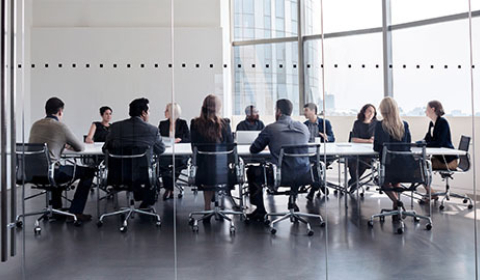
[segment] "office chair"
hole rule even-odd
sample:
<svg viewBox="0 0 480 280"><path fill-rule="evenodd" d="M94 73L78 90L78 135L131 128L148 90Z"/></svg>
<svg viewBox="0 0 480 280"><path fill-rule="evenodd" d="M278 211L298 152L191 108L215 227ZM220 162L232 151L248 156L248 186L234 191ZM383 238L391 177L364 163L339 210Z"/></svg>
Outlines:
<svg viewBox="0 0 480 280"><path fill-rule="evenodd" d="M456 170L439 170L438 172L446 183L445 188L445 192L435 193L436 196L444 196L441 202L439 209L442 210L445 208L444 204L445 200L449 201L451 197L463 199L463 203L469 202L468 209L472 209L473 207L472 199L465 195L454 193L450 191L449 179L453 179L453 175L456 173L462 173L467 172L470 168L470 158L468 152L471 139L470 137L462 135L459 144L458 149L467 153L460 156L459 162L458 166ZM444 156L443 157L444 162L447 162Z"/></svg>
<svg viewBox="0 0 480 280"><path fill-rule="evenodd" d="M128 206L121 208L117 211L102 214L97 223L98 228L102 226L104 218L117 215L125 216L119 231L126 232L128 228L128 221L133 214L137 213L155 218L157 227L161 227L161 220L153 205L144 209L135 207L135 196L131 195L146 188L157 188L156 163L152 163L151 157L149 154L150 148L127 147L115 149L111 151L107 150L105 154L105 165L101 165L99 171L101 175L101 183L105 190L107 185L113 187L113 193L109 193L108 195L116 194L125 190ZM97 210L101 199L97 194Z"/></svg>
<svg viewBox="0 0 480 280"><path fill-rule="evenodd" d="M243 160L238 156L236 143L230 143L226 144L200 144L194 145L192 158L188 168L189 180L190 185L196 185L199 190L210 191L214 191L214 209L189 213L189 224L194 232L199 230L198 221L208 220L213 216L218 220L224 219L230 222L230 233L234 234L236 230L234 222L228 215L239 215L243 221L246 218L243 209L243 204L241 201L241 211L222 210L219 201L220 196L230 196L230 188L235 185L239 184L240 197L244 197L242 193L245 173ZM194 219L195 215L204 215L199 219Z"/></svg>
<svg viewBox="0 0 480 280"><path fill-rule="evenodd" d="M270 233L274 235L277 231L274 225L289 218L291 222L300 222L306 224L308 236L312 236L314 233L309 222L305 218L316 218L320 219L320 225L324 227L325 223L321 215L297 212L295 211L299 188L304 185L318 184L323 187L324 177L325 165L320 159L320 144L312 144L301 145L286 145L281 148L278 160L278 166L273 165L274 184L270 193L289 195L288 212L276 213L268 213L265 217L265 224L270 226ZM289 191L279 192L277 189L282 186L289 186ZM308 160L308 165L305 172L302 171L305 167L301 160ZM280 217L270 223L269 217Z"/></svg>
<svg viewBox="0 0 480 280"><path fill-rule="evenodd" d="M396 231L401 235L404 231L404 217L413 217L415 222L419 222L422 219L427 220L426 229L430 230L433 226L431 218L431 206L429 209L429 216L418 215L414 210L406 211L401 200L401 194L408 191L413 193L421 185L425 185L430 186L432 179L432 170L431 163L426 156L426 147L425 143L414 144L406 143L384 143L379 169L379 178L380 190L387 191L392 191L398 193L397 209L382 209L380 214L372 215L368 223L369 227L373 227L374 219L378 217L380 222L384 222L386 216L392 216L397 215L399 218L399 226ZM398 187L392 186L397 183L410 183L409 187L402 185ZM384 185L391 182L392 187L387 189Z"/></svg>
<svg viewBox="0 0 480 280"><path fill-rule="evenodd" d="M46 205L44 209L38 212L26 213L17 216L15 223L17 227L23 227L22 217L41 215L34 223L34 234L41 234L40 220L51 218L53 214L73 217L74 225L79 226L81 223L77 219L75 214L53 208L52 203L52 190L58 188L64 190L73 189L72 185L76 176L72 176L72 180L61 184L55 181L54 174L57 163L52 163L46 142L42 144L32 143L16 143L16 180L18 185L33 184L32 188L42 190L41 193L25 198L27 200L38 196L45 195ZM75 170L76 165L73 166Z"/></svg>

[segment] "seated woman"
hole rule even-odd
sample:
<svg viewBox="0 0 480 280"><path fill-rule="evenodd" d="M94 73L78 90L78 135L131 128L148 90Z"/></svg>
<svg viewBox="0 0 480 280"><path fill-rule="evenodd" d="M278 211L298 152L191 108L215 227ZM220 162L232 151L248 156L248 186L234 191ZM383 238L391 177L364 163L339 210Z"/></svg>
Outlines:
<svg viewBox="0 0 480 280"><path fill-rule="evenodd" d="M451 134L448 121L442 117L445 113L442 104L438 101L434 100L429 102L428 102L425 113L431 120L429 124L428 131L425 136L424 140L426 143L427 147L442 147L454 149L451 139ZM432 170L456 170L458 166L458 156L432 156ZM432 199L436 200L439 198L435 194L434 190L432 188Z"/></svg>
<svg viewBox="0 0 480 280"><path fill-rule="evenodd" d="M168 103L164 112L166 120L160 121L158 128L162 137L174 138L175 143L190 143L190 133L186 120L180 119L181 113L181 107L176 103ZM172 199L173 197L173 189L174 183L172 173L172 161L171 157L166 158L162 157L160 160L160 165L163 185L165 189L165 192L163 196L163 200ZM186 164L188 160L188 157L182 156L175 156L175 182L177 181L182 170L186 168Z"/></svg>
<svg viewBox="0 0 480 280"><path fill-rule="evenodd" d="M374 134L374 150L379 153L380 161L382 158L383 143L411 143L411 137L408 124L407 122L401 120L397 104L394 99L390 97L385 97L382 101L379 107L383 120L376 123ZM393 187L399 187L400 183L392 182L385 182L383 186L387 195L393 202L393 209L397 209L398 194L390 190ZM393 219L398 219L399 217L394 216Z"/></svg>
<svg viewBox="0 0 480 280"><path fill-rule="evenodd" d="M367 104L362 107L361 111L357 114L357 119L354 123L351 135L351 142L358 143L374 143L374 132L377 121L376 117L377 113L375 107L371 104ZM360 157L358 161L358 168L357 165L357 160L350 160L348 165L349 169L350 179L347 184L350 186L350 193L352 193L356 190L357 186L356 182L357 174L357 167L358 169L358 178L360 178L369 167L369 163L372 161L372 157Z"/></svg>
<svg viewBox="0 0 480 280"><path fill-rule="evenodd" d="M100 114L102 118L102 122L93 122L88 133L87 137L85 138L85 142L88 143L101 142L105 142L110 126L110 122L112 115L113 110L109 107L108 106L104 106L100 108Z"/></svg>
<svg viewBox="0 0 480 280"><path fill-rule="evenodd" d="M216 96L211 94L205 98L202 106L200 116L191 121L191 139L192 147L196 144L201 144L216 143L220 144L225 143L234 143L229 120L221 118L219 114L221 107L221 100ZM213 191L204 191L205 210L211 210L212 196L213 198L214 192ZM197 170L197 174L202 173Z"/></svg>

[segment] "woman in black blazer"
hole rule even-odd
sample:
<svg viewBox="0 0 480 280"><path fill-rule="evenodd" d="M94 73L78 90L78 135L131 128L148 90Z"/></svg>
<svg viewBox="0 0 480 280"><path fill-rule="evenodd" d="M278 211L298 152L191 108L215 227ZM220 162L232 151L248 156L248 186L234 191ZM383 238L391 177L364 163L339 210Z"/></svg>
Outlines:
<svg viewBox="0 0 480 280"><path fill-rule="evenodd" d="M374 135L374 150L379 153L380 161L382 158L383 143L411 143L411 137L408 124L407 122L401 120L397 104L394 99L390 97L385 97L382 101L379 107L383 120L376 123ZM393 209L397 208L398 195L394 191L384 191L393 202ZM400 183L392 182L385 182L383 186L384 189L389 189L393 187L399 187ZM394 219L398 219L398 217L394 217Z"/></svg>
<svg viewBox="0 0 480 280"><path fill-rule="evenodd" d="M224 119L218 116L221 108L221 101L216 95L208 95L204 100L201 110L200 116L191 121L191 137L192 149L196 144L233 143L234 141L231 130L229 119ZM204 191L205 210L211 210L211 203L214 192L212 191ZM198 168L211 168L215 164L203 164ZM197 170L197 176L208 172Z"/></svg>
<svg viewBox="0 0 480 280"><path fill-rule="evenodd" d="M174 138L175 143L190 143L190 133L186 120L180 119L181 111L181 107L176 103L168 103L164 112L166 120L160 121L158 128L162 137L170 137ZM165 189L165 192L163 196L163 200L172 199L173 197L173 185L174 183L172 173L172 161L171 156L167 158L160 158L160 165L163 185ZM188 157L182 156L175 156L175 183L177 180L182 170L186 168L188 159ZM173 118L176 122L170 122Z"/></svg>

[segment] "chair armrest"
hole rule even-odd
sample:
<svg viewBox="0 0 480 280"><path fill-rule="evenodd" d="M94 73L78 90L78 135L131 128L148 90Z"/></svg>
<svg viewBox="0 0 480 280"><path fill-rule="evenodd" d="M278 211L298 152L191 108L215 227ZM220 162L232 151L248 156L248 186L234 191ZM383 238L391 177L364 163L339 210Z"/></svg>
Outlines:
<svg viewBox="0 0 480 280"><path fill-rule="evenodd" d="M188 161L187 166L187 171L188 177L187 182L189 186L195 185L195 180L196 176L197 168L196 166L192 164L192 160L191 157Z"/></svg>
<svg viewBox="0 0 480 280"><path fill-rule="evenodd" d="M273 164L272 163L273 175L274 179L273 190L274 191L276 192L280 186L281 184L282 177L281 168L278 168L277 165ZM265 175L266 177L266 173L265 171ZM268 188L268 183L267 186Z"/></svg>
<svg viewBox="0 0 480 280"><path fill-rule="evenodd" d="M238 159L239 159L238 163L236 166L236 172L237 180L238 184L243 184L245 181L245 165L243 160L240 156Z"/></svg>

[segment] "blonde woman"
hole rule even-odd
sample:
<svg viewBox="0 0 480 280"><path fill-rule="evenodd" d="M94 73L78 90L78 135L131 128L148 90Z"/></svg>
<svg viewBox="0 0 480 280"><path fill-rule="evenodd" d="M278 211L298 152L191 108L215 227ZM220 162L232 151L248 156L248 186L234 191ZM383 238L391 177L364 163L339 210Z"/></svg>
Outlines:
<svg viewBox="0 0 480 280"><path fill-rule="evenodd" d="M380 161L382 157L383 143L411 143L411 137L408 124L400 118L399 111L396 101L390 97L385 97L382 101L379 107L379 110L384 120L377 122L375 127L374 138L374 150L379 153ZM395 192L386 190L385 192L393 202L393 209L397 208L398 195ZM399 187L400 184L395 182L385 182L383 186L384 189L390 189L393 187ZM398 220L399 217L393 216L393 220Z"/></svg>

